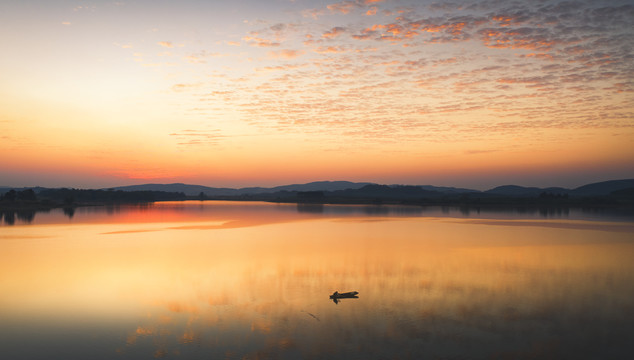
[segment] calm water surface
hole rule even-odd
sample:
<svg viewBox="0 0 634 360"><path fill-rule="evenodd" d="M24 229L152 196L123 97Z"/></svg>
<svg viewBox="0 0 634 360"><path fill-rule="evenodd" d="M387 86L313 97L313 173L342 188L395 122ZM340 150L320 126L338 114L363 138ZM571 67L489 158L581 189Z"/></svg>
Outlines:
<svg viewBox="0 0 634 360"><path fill-rule="evenodd" d="M143 206L79 208L72 214L56 210L0 226L0 359L299 359L533 359L628 359L634 351L634 219L580 211L528 212L481 212L438 208L293 205L229 202L169 202ZM359 299L344 299L336 304L328 296L335 291L359 291Z"/></svg>

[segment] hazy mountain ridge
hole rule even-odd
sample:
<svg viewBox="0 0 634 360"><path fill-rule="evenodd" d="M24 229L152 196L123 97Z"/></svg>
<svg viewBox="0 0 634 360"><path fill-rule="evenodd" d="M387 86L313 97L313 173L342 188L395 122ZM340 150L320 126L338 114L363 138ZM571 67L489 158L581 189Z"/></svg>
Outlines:
<svg viewBox="0 0 634 360"><path fill-rule="evenodd" d="M634 179L624 179L620 180L614 180L595 183L588 184L577 188L572 191L572 194L578 196L588 196L609 194L614 192L632 188L634 188Z"/></svg>
<svg viewBox="0 0 634 360"><path fill-rule="evenodd" d="M371 183L364 182L358 183L346 181L319 181L303 184L295 184L279 186L269 188L263 187L225 188L210 187L199 185L191 185L179 183L169 184L149 184L125 186L112 188L116 190L133 191L146 190L183 192L187 195L192 196L198 195L202 192L207 196L238 196L252 194L257 194L274 193L284 191L333 191L360 188Z"/></svg>
<svg viewBox="0 0 634 360"><path fill-rule="evenodd" d="M538 196L543 193L558 195L567 195L576 197L591 196L601 196L608 195L616 191L634 188L634 179L623 179L621 180L612 180L588 184L572 189L557 187L540 188L536 187L525 187L514 185L508 185L500 186L483 192L483 193L507 196Z"/></svg>
<svg viewBox="0 0 634 360"><path fill-rule="evenodd" d="M544 188L513 185L504 185L483 191L461 188L426 185L383 185L366 182L332 181L319 181L302 184L294 184L270 187L221 188L179 183L165 184L148 184L124 186L109 188L103 190L140 191L182 192L188 196L197 196L202 193L207 197L232 197L236 196L274 194L320 191L335 196L366 197L392 197L399 198L414 197L419 198L423 197L430 198L463 194L477 196L537 197L543 194L578 197L591 196L605 196L615 192L622 192L634 188L634 179L620 179L587 184L574 189L569 189L558 187L550 187ZM37 194L49 188L42 187L0 187L0 193L16 190L33 189Z"/></svg>
<svg viewBox="0 0 634 360"><path fill-rule="evenodd" d="M541 188L535 187L525 187L514 185L505 185L503 186L499 186L489 190L484 191L484 193L489 194L509 196L538 196L542 193L562 194L569 194L574 190L558 187Z"/></svg>
<svg viewBox="0 0 634 360"><path fill-rule="evenodd" d="M466 193L479 193L480 191L471 189L448 187L440 187L429 185L383 185L367 182L331 181L319 181L303 184L294 184L272 187L218 188L199 185L191 185L179 183L169 184L147 184L116 187L112 189L116 190L131 191L158 191L183 192L187 195L192 196L198 195L202 193L209 197L220 196L236 196L251 195L272 194L284 192L300 192L313 191L336 192L358 190L370 186L365 192L379 189L371 187L380 186L383 192L398 193L403 193L408 190L419 193L422 191L428 195L432 193L451 193L455 194Z"/></svg>
<svg viewBox="0 0 634 360"><path fill-rule="evenodd" d="M426 185L383 185L365 182L333 181L321 181L302 184L295 184L279 186L268 188L264 187L228 188L217 188L198 185L190 185L178 183L174 184L150 184L116 187L115 190L134 191L143 190L183 192L190 196L198 195L202 192L207 196L234 196L268 194L284 192L296 192L317 191L330 192L334 195L341 195L345 192L354 197L391 194L398 197L412 196L425 197L435 197L452 194L452 195L467 194L489 196L534 197L545 193L555 195L566 195L578 197L583 196L595 196L608 195L613 192L630 188L634 188L634 179L621 179L587 184L574 189L568 189L560 187L550 187L544 188L513 185L505 185L482 191L472 189Z"/></svg>

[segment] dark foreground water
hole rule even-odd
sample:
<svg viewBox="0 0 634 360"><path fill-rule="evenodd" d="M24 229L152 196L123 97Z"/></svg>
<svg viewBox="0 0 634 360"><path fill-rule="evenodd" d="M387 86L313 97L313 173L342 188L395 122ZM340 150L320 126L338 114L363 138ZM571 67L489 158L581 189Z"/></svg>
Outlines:
<svg viewBox="0 0 634 360"><path fill-rule="evenodd" d="M219 202L178 202L141 206L79 208L72 214L57 210L0 227L0 358L5 359L384 359L630 359L634 351L634 222L631 218L578 211L528 212L481 212L439 208L293 205ZM359 291L358 299L329 300L329 295L334 291Z"/></svg>

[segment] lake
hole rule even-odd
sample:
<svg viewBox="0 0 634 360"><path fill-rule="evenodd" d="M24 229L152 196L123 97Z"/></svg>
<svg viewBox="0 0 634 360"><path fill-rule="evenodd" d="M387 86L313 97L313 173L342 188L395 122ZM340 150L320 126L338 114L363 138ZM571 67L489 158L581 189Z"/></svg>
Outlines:
<svg viewBox="0 0 634 360"><path fill-rule="evenodd" d="M634 221L631 215L569 209L524 211L378 206L279 204L251 202L190 201L104 207L86 207L19 216L5 214L0 229L0 357L6 359L531 359L628 359L634 351ZM328 297L334 292L359 291L357 298L334 301Z"/></svg>

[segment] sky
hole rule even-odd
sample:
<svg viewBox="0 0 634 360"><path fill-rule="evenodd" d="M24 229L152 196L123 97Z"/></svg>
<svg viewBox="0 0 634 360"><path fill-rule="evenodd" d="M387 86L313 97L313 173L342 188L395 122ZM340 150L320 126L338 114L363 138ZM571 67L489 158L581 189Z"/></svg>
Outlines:
<svg viewBox="0 0 634 360"><path fill-rule="evenodd" d="M485 189L504 184L575 187L597 181L634 177L634 3L630 0L582 1L525 0L521 1L293 0L250 1L156 0L93 1L65 0L4 0L0 4L0 185L96 188L133 184L178 182L223 187L268 186L326 180L366 181L387 184L427 184Z"/></svg>

